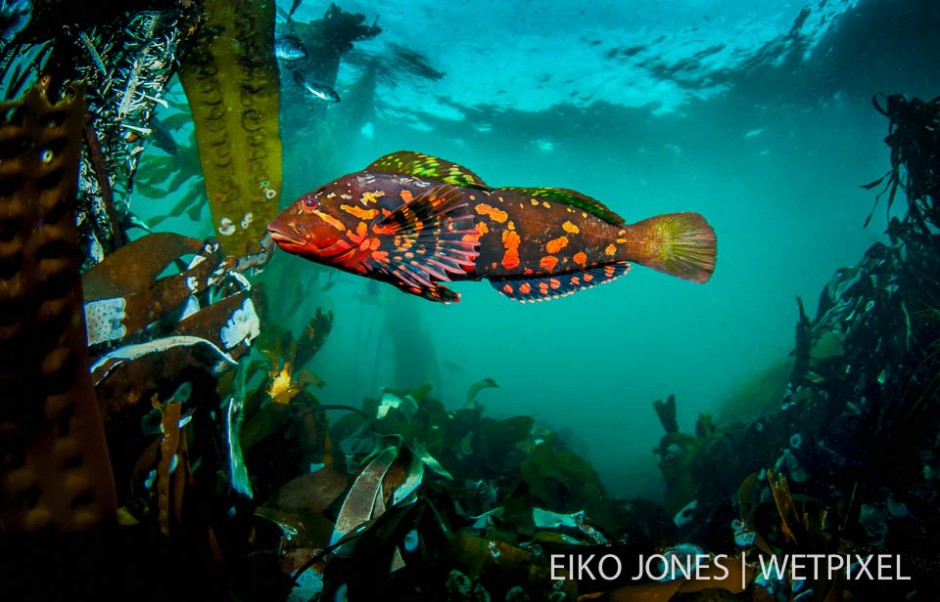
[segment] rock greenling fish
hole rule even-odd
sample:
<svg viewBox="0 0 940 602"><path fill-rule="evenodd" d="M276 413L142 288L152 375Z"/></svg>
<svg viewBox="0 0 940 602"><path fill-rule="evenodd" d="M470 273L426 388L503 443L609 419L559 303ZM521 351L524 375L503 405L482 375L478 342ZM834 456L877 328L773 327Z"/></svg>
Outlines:
<svg viewBox="0 0 940 602"><path fill-rule="evenodd" d="M449 281L488 279L495 289L511 299L528 302L557 298L617 279L627 273L632 262L694 282L702 283L710 279L716 262L716 238L713 229L700 214L689 212L663 214L630 224L596 200L575 191L559 188L490 188L477 175L460 165L419 153L402 151L383 156L362 171L344 176L298 198L267 226L279 248L313 261L395 285L403 291L437 302L459 301L459 295L441 284Z"/></svg>

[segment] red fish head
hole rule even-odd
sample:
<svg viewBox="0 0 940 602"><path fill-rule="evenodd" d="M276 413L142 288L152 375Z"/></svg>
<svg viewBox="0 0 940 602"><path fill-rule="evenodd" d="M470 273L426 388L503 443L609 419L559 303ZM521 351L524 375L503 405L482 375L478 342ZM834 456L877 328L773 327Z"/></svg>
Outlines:
<svg viewBox="0 0 940 602"><path fill-rule="evenodd" d="M304 194L282 212L267 226L275 243L283 250L323 263L331 263L339 261L338 257L349 251L351 246L346 239L347 225L338 217L326 187L323 187L314 192Z"/></svg>

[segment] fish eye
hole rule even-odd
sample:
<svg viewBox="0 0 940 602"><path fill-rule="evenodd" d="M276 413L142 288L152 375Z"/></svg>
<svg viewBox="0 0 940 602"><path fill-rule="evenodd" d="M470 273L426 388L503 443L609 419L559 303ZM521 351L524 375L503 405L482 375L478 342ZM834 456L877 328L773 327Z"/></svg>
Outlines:
<svg viewBox="0 0 940 602"><path fill-rule="evenodd" d="M319 202L314 193L306 195L300 200L301 210L309 212L318 209L319 205Z"/></svg>

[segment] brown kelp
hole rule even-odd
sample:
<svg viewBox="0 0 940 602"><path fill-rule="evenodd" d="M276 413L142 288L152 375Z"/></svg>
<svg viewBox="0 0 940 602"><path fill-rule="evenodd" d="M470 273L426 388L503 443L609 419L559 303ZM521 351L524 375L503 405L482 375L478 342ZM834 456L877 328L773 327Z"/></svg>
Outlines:
<svg viewBox="0 0 940 602"><path fill-rule="evenodd" d="M103 406L110 409L115 403L118 407L150 399L151 393L169 388L186 366L198 366L215 377L234 365L260 331L259 321L249 294L251 288L247 280L235 270L236 259L223 256L217 245L168 233L159 233L144 237L117 251L86 273L83 279L86 293L85 312L89 341L95 361L92 370ZM157 278L167 265L185 256L194 256L178 274Z"/></svg>
<svg viewBox="0 0 940 602"><path fill-rule="evenodd" d="M0 430L0 524L3 530L39 531L50 527L66 531L86 529L109 518L115 509L114 483L88 366L88 354L82 326L80 284L74 206L84 110L83 89L73 88L66 99L52 105L42 90L34 86L20 102L0 103L0 321L0 379L4 389Z"/></svg>
<svg viewBox="0 0 940 602"><path fill-rule="evenodd" d="M259 242L265 234L265 226L276 214L281 186L281 142L278 129L279 93L279 77L273 49L275 8L273 0L206 0L201 6L202 10L195 34L187 43L181 56L180 77L192 109L204 178L214 224L226 253L239 256L258 253L261 249Z"/></svg>
<svg viewBox="0 0 940 602"><path fill-rule="evenodd" d="M385 391L381 398L366 399L361 409L342 406L319 406L322 411L346 411L346 415L334 423L330 436L332 459L314 472L281 485L259 509L259 514L277 523L283 534L280 548L304 596L319 592L324 599L346 590L352 600L371 595L420 595L435 599L468 595L505 597L523 589L535 597L573 598L576 591L596 591L596 585L584 584L584 589L574 580L552 583L546 550L571 552L609 544L611 553L633 554L638 547L619 543L626 516L620 504L608 498L589 464L565 447L561 438L524 415L501 420L484 417L482 405L449 411L423 387L409 391ZM320 494L309 489L316 484L324 489Z"/></svg>

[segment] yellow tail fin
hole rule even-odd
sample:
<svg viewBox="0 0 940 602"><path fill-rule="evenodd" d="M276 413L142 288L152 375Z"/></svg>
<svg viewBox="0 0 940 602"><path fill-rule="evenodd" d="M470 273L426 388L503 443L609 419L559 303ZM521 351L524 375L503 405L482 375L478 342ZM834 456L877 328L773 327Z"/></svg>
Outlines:
<svg viewBox="0 0 940 602"><path fill-rule="evenodd" d="M634 227L645 228L644 237L648 245L649 255L635 259L638 263L665 273L688 280L701 283L709 280L715 268L717 248L715 232L700 214L692 212L682 212L656 216L637 223Z"/></svg>

